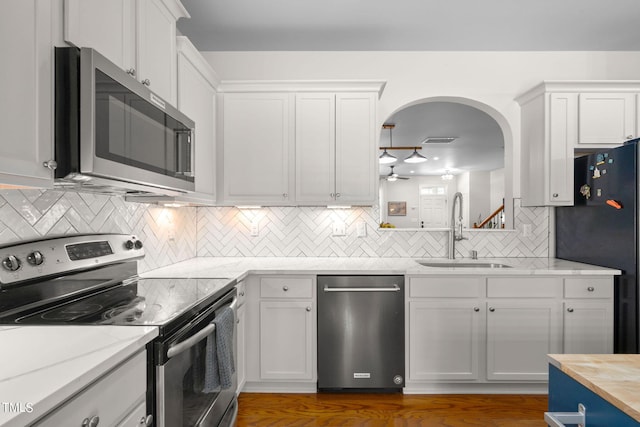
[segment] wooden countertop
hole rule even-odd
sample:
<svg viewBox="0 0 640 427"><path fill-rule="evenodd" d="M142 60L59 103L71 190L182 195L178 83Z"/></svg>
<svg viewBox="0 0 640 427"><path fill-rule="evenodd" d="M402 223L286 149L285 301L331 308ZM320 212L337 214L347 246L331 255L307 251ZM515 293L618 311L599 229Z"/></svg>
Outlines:
<svg viewBox="0 0 640 427"><path fill-rule="evenodd" d="M550 363L563 372L631 417L640 422L640 354L617 354L595 355L569 354L553 354L549 356Z"/></svg>

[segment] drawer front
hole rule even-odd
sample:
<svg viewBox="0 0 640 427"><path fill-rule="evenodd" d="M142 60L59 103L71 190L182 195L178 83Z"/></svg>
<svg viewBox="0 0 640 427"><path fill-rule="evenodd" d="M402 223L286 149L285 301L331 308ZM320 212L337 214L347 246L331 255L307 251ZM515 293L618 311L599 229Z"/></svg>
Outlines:
<svg viewBox="0 0 640 427"><path fill-rule="evenodd" d="M260 281L260 296L263 298L313 298L313 279L310 277L279 277L263 277Z"/></svg>
<svg viewBox="0 0 640 427"><path fill-rule="evenodd" d="M537 298L552 298L561 297L563 281L560 277L494 277L487 280L487 297L494 298L518 298L522 297Z"/></svg>
<svg viewBox="0 0 640 427"><path fill-rule="evenodd" d="M613 298L613 280L610 278L566 278L564 281L564 298Z"/></svg>
<svg viewBox="0 0 640 427"><path fill-rule="evenodd" d="M485 282L485 278L463 277L413 277L409 279L409 297L414 298L476 298L483 297L483 285Z"/></svg>
<svg viewBox="0 0 640 427"><path fill-rule="evenodd" d="M98 380L80 393L63 404L52 413L35 424L35 426L81 426L84 419L90 419L94 417L99 417L99 425L114 426L139 406L145 402L146 390L146 352L142 351L125 363Z"/></svg>

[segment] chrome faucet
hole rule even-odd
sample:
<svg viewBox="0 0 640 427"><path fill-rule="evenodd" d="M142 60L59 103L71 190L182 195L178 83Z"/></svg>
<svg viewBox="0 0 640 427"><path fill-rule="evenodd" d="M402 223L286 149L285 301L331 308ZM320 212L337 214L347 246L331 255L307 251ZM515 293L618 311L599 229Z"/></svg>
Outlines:
<svg viewBox="0 0 640 427"><path fill-rule="evenodd" d="M455 259L455 242L463 239L462 232L462 222L463 218L462 214L463 210L463 198L462 193L456 192L453 199L450 223L449 237L448 248L448 259ZM456 234L456 220L455 216L456 204L459 204L459 213L458 217L459 227L459 232L460 233Z"/></svg>

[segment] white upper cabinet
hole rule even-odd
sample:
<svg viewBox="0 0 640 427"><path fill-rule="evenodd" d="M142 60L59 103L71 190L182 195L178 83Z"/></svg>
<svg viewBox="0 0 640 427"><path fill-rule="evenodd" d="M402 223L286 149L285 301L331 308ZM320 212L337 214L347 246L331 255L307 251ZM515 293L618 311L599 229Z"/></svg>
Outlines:
<svg viewBox="0 0 640 427"><path fill-rule="evenodd" d="M597 145L608 144L619 145L626 140L637 138L637 120L636 103L637 93L617 93L579 93L579 123L578 145L592 144Z"/></svg>
<svg viewBox="0 0 640 427"><path fill-rule="evenodd" d="M93 48L120 67L133 73L136 69L135 46L135 0L64 0L64 40L78 47L89 47Z"/></svg>
<svg viewBox="0 0 640 427"><path fill-rule="evenodd" d="M573 204L573 152L577 134L577 94L544 93L523 103L521 107L522 131L521 193L523 206L560 206Z"/></svg>
<svg viewBox="0 0 640 427"><path fill-rule="evenodd" d="M336 139L335 94L331 93L296 94L295 142L296 152L296 200L301 203L333 203L335 199L336 188L335 184L336 172Z"/></svg>
<svg viewBox="0 0 640 427"><path fill-rule="evenodd" d="M131 74L155 93L174 105L177 97L176 68L176 22L179 18L190 16L179 0L65 0L65 14L64 35L67 42L79 47L92 47Z"/></svg>
<svg viewBox="0 0 640 427"><path fill-rule="evenodd" d="M376 104L377 94L371 93L361 94L336 94L336 202L359 204L372 204L376 201L378 178L378 166L376 153L378 149L377 137L379 133L376 124Z"/></svg>
<svg viewBox="0 0 640 427"><path fill-rule="evenodd" d="M369 93L338 94L332 93L298 93L296 97L296 203L301 204L328 204L347 203L372 204L375 200L376 176L377 172L375 154L377 146L375 117L376 95Z"/></svg>
<svg viewBox="0 0 640 427"><path fill-rule="evenodd" d="M573 205L573 158L576 153L609 148L621 145L627 140L637 138L640 127L639 101L640 91L640 81L551 81L544 82L515 99L521 105L522 156L521 160L522 206L560 206Z"/></svg>
<svg viewBox="0 0 640 427"><path fill-rule="evenodd" d="M177 77L178 85L177 108L196 123L192 140L193 148L192 152L195 177L195 191L204 201L215 202L215 192L216 136L215 118L216 114L216 88L219 83L219 79L206 61L189 40L183 36L178 36L177 41L178 57L177 62L178 70ZM197 195L188 195L192 197Z"/></svg>
<svg viewBox="0 0 640 427"><path fill-rule="evenodd" d="M136 22L137 26L137 79L166 100L175 105L176 101L176 21L182 17L189 17L187 11L178 0L137 0Z"/></svg>
<svg viewBox="0 0 640 427"><path fill-rule="evenodd" d="M224 204L249 203L263 205L328 205L343 204L374 205L377 194L377 136L376 113L377 101L385 82L373 81L323 82L303 82L289 81L250 82L223 82L220 90L223 94L224 102L222 118L223 126L224 168Z"/></svg>
<svg viewBox="0 0 640 427"><path fill-rule="evenodd" d="M0 34L4 42L0 48L0 54L6 61L1 71L0 88L2 99L0 106L0 126L2 130L2 142L0 146L0 184L49 188L53 186L53 171L43 165L53 159L53 52L56 15L56 3L49 0L10 0L3 3L3 12L0 18Z"/></svg>
<svg viewBox="0 0 640 427"><path fill-rule="evenodd" d="M290 160L293 156L293 122L292 95L285 93L229 93L224 95L223 102L224 202L231 204L243 203L264 204L290 204L293 176Z"/></svg>

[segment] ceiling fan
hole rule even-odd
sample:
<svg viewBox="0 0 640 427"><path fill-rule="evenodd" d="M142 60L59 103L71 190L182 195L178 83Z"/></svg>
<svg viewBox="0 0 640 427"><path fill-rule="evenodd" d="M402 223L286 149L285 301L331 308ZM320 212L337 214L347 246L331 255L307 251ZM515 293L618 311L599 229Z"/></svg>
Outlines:
<svg viewBox="0 0 640 427"><path fill-rule="evenodd" d="M399 179L403 180L407 180L411 178L406 177L402 177L398 175L398 174L394 172L394 166L390 166L390 173L384 178L388 181L392 181L391 182L395 181Z"/></svg>

